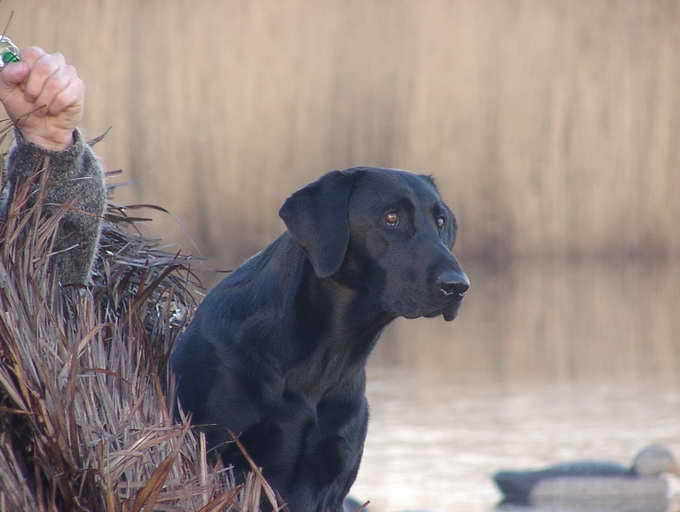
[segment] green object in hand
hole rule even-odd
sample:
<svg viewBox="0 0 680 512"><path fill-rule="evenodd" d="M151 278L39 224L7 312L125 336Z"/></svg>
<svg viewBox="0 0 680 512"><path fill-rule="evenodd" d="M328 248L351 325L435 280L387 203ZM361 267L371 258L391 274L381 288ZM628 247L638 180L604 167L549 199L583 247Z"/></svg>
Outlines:
<svg viewBox="0 0 680 512"><path fill-rule="evenodd" d="M6 65L13 62L18 62L21 60L19 54L19 48L8 38L3 35L0 39L0 56L1 60L0 65L0 69Z"/></svg>

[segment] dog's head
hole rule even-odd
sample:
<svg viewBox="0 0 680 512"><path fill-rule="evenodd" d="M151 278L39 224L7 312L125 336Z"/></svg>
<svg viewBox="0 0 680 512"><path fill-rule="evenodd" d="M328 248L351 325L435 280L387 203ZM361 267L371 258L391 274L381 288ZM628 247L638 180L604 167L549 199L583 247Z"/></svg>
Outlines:
<svg viewBox="0 0 680 512"><path fill-rule="evenodd" d="M391 169L359 167L329 173L298 191L288 198L279 212L293 238L302 246L319 278L331 278L353 288L367 291L388 314L410 318L443 315L446 320L454 320L464 294L469 289L469 281L452 252L457 230L455 217L441 198L431 177Z"/></svg>

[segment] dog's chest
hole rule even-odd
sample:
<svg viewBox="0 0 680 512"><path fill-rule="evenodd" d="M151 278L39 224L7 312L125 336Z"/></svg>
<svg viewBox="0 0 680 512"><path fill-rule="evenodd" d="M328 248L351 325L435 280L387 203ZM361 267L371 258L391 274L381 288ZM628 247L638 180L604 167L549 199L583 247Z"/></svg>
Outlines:
<svg viewBox="0 0 680 512"><path fill-rule="evenodd" d="M349 379L353 379L361 365L352 356L351 351L340 349L333 344L329 346L319 346L286 373L286 388L293 392L303 395L310 402L317 403L327 394L333 392L342 386Z"/></svg>

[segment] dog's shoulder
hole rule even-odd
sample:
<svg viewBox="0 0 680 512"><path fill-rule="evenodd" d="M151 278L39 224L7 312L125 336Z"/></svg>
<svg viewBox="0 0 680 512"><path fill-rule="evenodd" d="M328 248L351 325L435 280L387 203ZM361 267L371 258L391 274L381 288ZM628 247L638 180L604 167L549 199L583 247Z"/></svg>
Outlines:
<svg viewBox="0 0 680 512"><path fill-rule="evenodd" d="M277 333L281 334L281 320L276 316L288 307L292 307L292 298L301 274L300 269L305 263L301 250L293 251L290 237L285 234L268 246L250 258L230 273L209 292L199 306L190 325L180 339L173 353L173 359L179 363L188 358L242 357L242 353L261 348L260 344ZM233 355L230 347L239 347Z"/></svg>

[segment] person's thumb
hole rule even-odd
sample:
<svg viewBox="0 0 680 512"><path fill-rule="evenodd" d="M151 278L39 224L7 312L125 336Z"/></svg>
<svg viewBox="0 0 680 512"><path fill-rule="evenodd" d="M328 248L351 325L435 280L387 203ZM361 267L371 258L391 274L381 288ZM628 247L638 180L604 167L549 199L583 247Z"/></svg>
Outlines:
<svg viewBox="0 0 680 512"><path fill-rule="evenodd" d="M24 62L8 63L0 72L0 100L4 100L7 96L15 91L18 87L27 77L30 70L28 64Z"/></svg>

